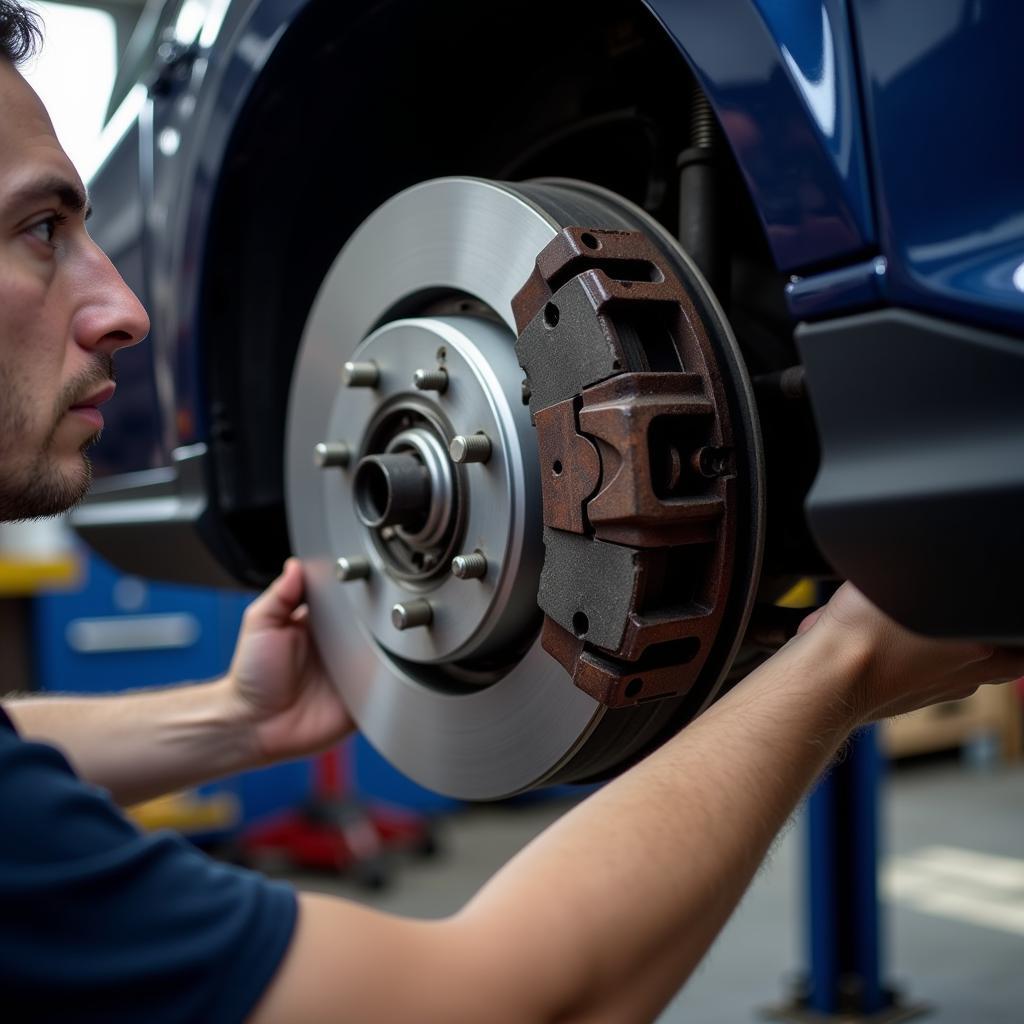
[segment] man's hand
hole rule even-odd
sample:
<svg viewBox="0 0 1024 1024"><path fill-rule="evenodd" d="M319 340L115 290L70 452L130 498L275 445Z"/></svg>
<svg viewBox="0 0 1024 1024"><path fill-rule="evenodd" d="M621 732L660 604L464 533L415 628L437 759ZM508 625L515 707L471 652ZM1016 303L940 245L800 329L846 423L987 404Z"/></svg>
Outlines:
<svg viewBox="0 0 1024 1024"><path fill-rule="evenodd" d="M865 722L905 713L931 704L968 697L982 684L1010 681L1024 674L1024 650L1002 650L985 644L923 637L901 627L872 604L848 582L821 608L805 618L798 631L798 636L823 642L836 657L855 666L855 687L851 697L856 715Z"/></svg>
<svg viewBox="0 0 1024 1024"><path fill-rule="evenodd" d="M45 696L8 701L4 704L22 735L60 747L82 777L109 790L117 802L126 805L241 771L323 750L350 732L354 724L326 675L310 633L301 566L291 559L280 576L247 610L229 674L216 681L101 696Z"/></svg>
<svg viewBox="0 0 1024 1024"><path fill-rule="evenodd" d="M294 558L287 560L282 573L246 610L232 663L224 683L229 697L243 720L251 726L258 762L265 763L302 756L328 748L353 730L354 723L328 677L309 628L308 608L304 603L304 581L300 563Z"/></svg>

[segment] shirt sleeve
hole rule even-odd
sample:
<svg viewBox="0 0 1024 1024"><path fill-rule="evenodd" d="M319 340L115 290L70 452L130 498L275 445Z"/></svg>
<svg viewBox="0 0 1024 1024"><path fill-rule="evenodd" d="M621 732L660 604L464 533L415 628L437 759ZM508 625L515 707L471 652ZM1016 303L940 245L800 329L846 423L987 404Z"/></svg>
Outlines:
<svg viewBox="0 0 1024 1024"><path fill-rule="evenodd" d="M144 834L123 816L105 792L80 780L56 748L21 740L0 722L0 1017L13 1021L119 1024L123 1022L234 1022L246 1019L272 978L290 942L298 909L293 889L252 872L215 862L173 833Z"/></svg>

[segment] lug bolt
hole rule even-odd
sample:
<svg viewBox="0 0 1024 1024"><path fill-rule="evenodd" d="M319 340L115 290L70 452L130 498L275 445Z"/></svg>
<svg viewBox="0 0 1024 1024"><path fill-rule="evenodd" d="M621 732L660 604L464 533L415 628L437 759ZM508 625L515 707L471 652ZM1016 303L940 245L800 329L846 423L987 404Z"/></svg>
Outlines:
<svg viewBox="0 0 1024 1024"><path fill-rule="evenodd" d="M336 576L339 582L348 582L368 578L370 574L370 564L367 558L359 556L352 557L339 557L336 561Z"/></svg>
<svg viewBox="0 0 1024 1024"><path fill-rule="evenodd" d="M521 383L521 399L523 405L529 405L532 395L532 391L528 380L524 379Z"/></svg>
<svg viewBox="0 0 1024 1024"><path fill-rule="evenodd" d="M314 456L316 465L322 468L329 468L336 467L343 468L348 466L351 458L351 449L349 445L343 442L322 442L315 445Z"/></svg>
<svg viewBox="0 0 1024 1024"><path fill-rule="evenodd" d="M443 394L447 389L449 381L447 369L441 368L432 370L418 369L414 372L413 380L414 386L421 391L431 391Z"/></svg>
<svg viewBox="0 0 1024 1024"><path fill-rule="evenodd" d="M481 552L477 551L469 554L459 555L453 558L451 565L452 574L459 579L478 579L483 577L487 570L487 559Z"/></svg>
<svg viewBox="0 0 1024 1024"><path fill-rule="evenodd" d="M347 387L362 387L373 388L377 386L380 374L377 364L372 362L349 362L344 363L342 374L343 384Z"/></svg>
<svg viewBox="0 0 1024 1024"><path fill-rule="evenodd" d="M490 440L483 432L469 435L456 435L449 444L449 453L452 461L458 464L473 463L484 463L488 461L491 455L492 448Z"/></svg>
<svg viewBox="0 0 1024 1024"><path fill-rule="evenodd" d="M423 599L414 599L414 600L395 604L392 609L391 616L394 628L400 631L416 627L429 626L433 618L433 612L431 604Z"/></svg>

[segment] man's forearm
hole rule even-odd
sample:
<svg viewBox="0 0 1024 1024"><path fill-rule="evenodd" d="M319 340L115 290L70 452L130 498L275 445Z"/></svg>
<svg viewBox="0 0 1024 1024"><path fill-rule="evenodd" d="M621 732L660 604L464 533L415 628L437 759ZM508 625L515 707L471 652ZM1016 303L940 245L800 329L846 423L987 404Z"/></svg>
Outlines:
<svg viewBox="0 0 1024 1024"><path fill-rule="evenodd" d="M826 766L856 722L844 698L845 667L828 664L829 652L797 640L787 653L764 666L702 717L640 765L580 805L507 865L462 913L462 923L471 930L501 932L505 947L525 951L541 1005L561 1005L565 1020L651 1021L699 962L742 895L772 841L811 782Z"/></svg>
<svg viewBox="0 0 1024 1024"><path fill-rule="evenodd" d="M103 696L33 696L4 700L4 706L22 736L50 743L62 750L80 776L109 790L118 803L126 805L257 765L258 750L228 687L221 681Z"/></svg>
<svg viewBox="0 0 1024 1024"><path fill-rule="evenodd" d="M292 947L252 1019L264 1024L295 1020L331 1024L342 1004L352 1019L445 1022L635 1024L652 1021L701 959L746 888L777 832L853 728L886 714L968 695L981 683L1024 673L1024 657L999 655L977 644L923 639L900 628L846 584L784 649L678 736L574 809L517 856L461 912L437 922L403 920L327 897L304 895ZM392 964L403 963L402 985L391 984Z"/></svg>

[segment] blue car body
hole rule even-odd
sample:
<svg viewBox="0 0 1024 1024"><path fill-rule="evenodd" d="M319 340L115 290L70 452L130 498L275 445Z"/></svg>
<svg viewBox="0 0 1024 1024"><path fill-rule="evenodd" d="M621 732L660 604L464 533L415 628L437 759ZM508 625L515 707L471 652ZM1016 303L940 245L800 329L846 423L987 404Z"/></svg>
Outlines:
<svg viewBox="0 0 1024 1024"><path fill-rule="evenodd" d="M1013 112L1024 78L1017 50L1024 33L1024 6L992 0L651 0L629 6L680 55L712 106L768 248L802 357L824 456L809 502L810 523L829 562L906 622L932 631L1024 640L1024 614L1005 610L1024 551L1020 520L1024 491L1020 386L1024 380L1024 138ZM98 239L152 312L150 343L125 353L119 370L124 385L95 460L105 481L84 513L83 530L103 548L106 525L121 527L133 513L123 502L180 495L184 463L215 441L220 428L204 354L218 343L217 329L205 315L217 211L235 186L229 164L242 122L253 139L252 102L318 5L307 0L171 0L152 36L141 79L126 95L107 127L107 154L91 181ZM152 570L171 575L184 563L196 578L217 579L230 539L218 551L216 492L224 472L169 510L181 554ZM397 41L408 30L409 5L350 2L333 24L373 22ZM932 464L978 432L978 452L960 454L979 469L966 493ZM348 173L363 174L364 152L324 165L325 191L344 187ZM935 508L935 528L910 552L905 536ZM523 90L544 92L524 61L500 73L524 78ZM313 197L295 196L295 211L316 231ZM118 561L154 568L142 542ZM316 138L291 153L294 161L318 159ZM349 93L334 102L369 108L375 97ZM538 41L545 40L545 18L530 8ZM885 448L887 464L879 471L863 463ZM939 587L935 605L920 601L920 587ZM923 481L912 495L900 490L908 475ZM999 520L986 527L978 516L998 506ZM959 389L978 368L974 396ZM431 5L433 19L448 17L446 6ZM229 574L258 581L234 565ZM986 536L966 538L972 523ZM928 352L946 353L933 368ZM677 97L682 120L688 99Z"/></svg>

